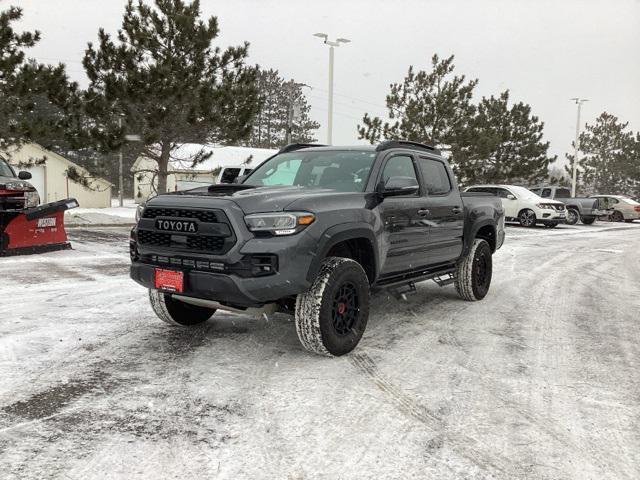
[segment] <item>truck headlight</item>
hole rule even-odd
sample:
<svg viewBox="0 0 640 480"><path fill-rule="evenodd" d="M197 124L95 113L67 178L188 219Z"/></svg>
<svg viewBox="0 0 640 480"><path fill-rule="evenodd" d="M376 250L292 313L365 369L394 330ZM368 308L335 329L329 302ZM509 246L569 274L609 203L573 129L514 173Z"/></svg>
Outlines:
<svg viewBox="0 0 640 480"><path fill-rule="evenodd" d="M265 213L253 214L245 216L245 222L249 230L253 232L268 232L277 235L289 235L297 233L315 220L315 215L308 212L275 212L271 213Z"/></svg>
<svg viewBox="0 0 640 480"><path fill-rule="evenodd" d="M4 188L7 190L19 191L20 190L28 190L29 188L33 188L29 183L22 181L12 181L5 184L4 183Z"/></svg>
<svg viewBox="0 0 640 480"><path fill-rule="evenodd" d="M27 191L29 192L25 192L25 207L28 208L34 207L38 206L40 202L40 198L38 192L36 191Z"/></svg>
<svg viewBox="0 0 640 480"><path fill-rule="evenodd" d="M140 204L136 206L135 219L136 223L138 223L140 219L141 217L142 219L142 214L144 210L145 206L145 204Z"/></svg>

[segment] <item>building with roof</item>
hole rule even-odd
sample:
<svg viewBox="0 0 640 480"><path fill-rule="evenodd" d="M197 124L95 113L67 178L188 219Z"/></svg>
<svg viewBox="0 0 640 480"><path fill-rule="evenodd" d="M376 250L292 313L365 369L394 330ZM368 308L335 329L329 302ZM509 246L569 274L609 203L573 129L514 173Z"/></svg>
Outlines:
<svg viewBox="0 0 640 480"><path fill-rule="evenodd" d="M82 208L106 208L111 207L111 201L113 184L103 178L95 177L82 167L53 152L46 149L35 143L27 143L17 147L11 147L4 151L0 151L0 155L17 170L25 170L31 172L32 178L28 181L37 189L42 203L46 203L68 198L76 198Z"/></svg>
<svg viewBox="0 0 640 480"><path fill-rule="evenodd" d="M235 146L223 146L212 144L193 144L189 143L180 145L171 151L169 164L167 182L167 191L178 191L218 183L231 183L238 176L247 174L256 166L269 157L275 154L278 150ZM139 204L157 193L157 174L158 166L155 161L145 156L140 156L134 163L131 170L134 176L134 199ZM205 160L194 165L194 160L203 155L209 155Z"/></svg>

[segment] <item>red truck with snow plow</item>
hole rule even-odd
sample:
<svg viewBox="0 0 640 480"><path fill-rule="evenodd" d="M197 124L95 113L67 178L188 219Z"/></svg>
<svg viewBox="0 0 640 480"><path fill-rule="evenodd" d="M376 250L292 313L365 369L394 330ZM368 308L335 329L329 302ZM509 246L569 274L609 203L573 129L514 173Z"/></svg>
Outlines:
<svg viewBox="0 0 640 480"><path fill-rule="evenodd" d="M66 199L41 205L39 196L35 188L28 181L31 177L30 172L22 171L16 174L12 166L0 157L0 257L5 256L46 252L70 248L64 227L64 211L78 206L78 202L74 199Z"/></svg>

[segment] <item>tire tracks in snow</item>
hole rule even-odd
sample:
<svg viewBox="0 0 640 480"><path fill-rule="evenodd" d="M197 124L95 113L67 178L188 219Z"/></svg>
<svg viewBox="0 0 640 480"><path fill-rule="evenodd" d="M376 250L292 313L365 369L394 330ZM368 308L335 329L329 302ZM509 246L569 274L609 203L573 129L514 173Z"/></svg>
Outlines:
<svg viewBox="0 0 640 480"><path fill-rule="evenodd" d="M514 465L507 459L485 451L478 447L477 440L459 433L448 432L446 422L442 416L432 411L404 392L379 371L373 359L365 352L358 352L349 357L350 362L358 371L366 376L380 390L384 393L390 403L405 415L418 422L428 429L434 436L435 443L440 444L445 440L450 442L450 446L455 453L470 462L472 467L477 467L486 473L497 474L503 474L514 470Z"/></svg>

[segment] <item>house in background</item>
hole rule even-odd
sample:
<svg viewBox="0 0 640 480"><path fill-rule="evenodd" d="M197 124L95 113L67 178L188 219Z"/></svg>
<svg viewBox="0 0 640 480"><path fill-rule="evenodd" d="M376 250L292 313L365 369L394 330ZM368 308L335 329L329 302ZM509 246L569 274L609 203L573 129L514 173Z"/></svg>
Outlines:
<svg viewBox="0 0 640 480"><path fill-rule="evenodd" d="M35 143L29 143L10 148L5 151L0 151L0 155L17 170L25 170L31 173L33 178L28 181L37 189L42 203L46 203L68 198L76 198L81 208L106 208L111 206L111 200L113 184L104 179L92 176L87 170L59 155L46 149ZM70 175L71 171L75 175Z"/></svg>
<svg viewBox="0 0 640 480"><path fill-rule="evenodd" d="M177 146L170 154L167 182L167 191L178 191L218 183L232 183L236 177L247 174L264 160L275 154L277 150L246 147L228 146L219 146L212 144L188 144ZM142 155L134 163L131 169L134 176L134 196L136 203L141 203L157 193L157 162ZM193 166L193 159L202 153L211 154L206 160Z"/></svg>

